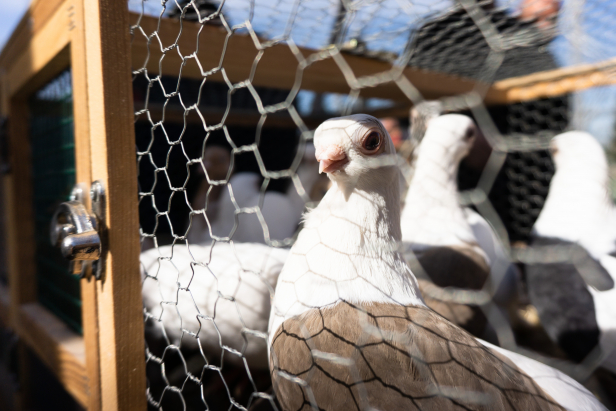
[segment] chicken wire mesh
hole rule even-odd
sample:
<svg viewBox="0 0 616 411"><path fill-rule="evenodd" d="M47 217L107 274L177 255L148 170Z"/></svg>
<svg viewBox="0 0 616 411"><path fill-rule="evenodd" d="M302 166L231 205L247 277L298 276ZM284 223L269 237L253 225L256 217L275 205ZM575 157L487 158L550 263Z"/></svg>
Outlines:
<svg viewBox="0 0 616 411"><path fill-rule="evenodd" d="M302 227L301 212L316 206L331 184L318 170L313 139L315 128L327 118L365 112L381 118L399 153L395 161L402 173L402 199L412 178L417 154L413 152L422 138L430 115L422 111L427 99L438 100L437 113L462 113L473 118L483 135L458 166L457 181L461 204L471 207L488 221L521 273L513 315L497 309L492 299L499 285L478 285L473 291L448 288L425 269L425 255L415 250L404 254L426 299L445 306L442 316L455 305L469 305L492 334L484 338L557 367L585 383L612 408L615 377L598 366L607 353L598 348L572 362L543 329L526 287L524 264L531 262L580 260L567 246L528 247L531 231L545 202L555 168L548 148L551 137L570 129L596 129L598 124L610 124L611 113L596 102L612 102L616 94L611 86L502 104L484 102L489 86L497 81L578 64L603 62L616 56L610 37L614 6L602 1L417 1L162 1L130 0L129 7L138 14L130 31L133 39L133 65L142 255L142 268L149 406L154 409L282 409L272 388L267 347L270 310L279 274ZM283 409L331 408L309 387L315 373L325 374L329 384L344 386L345 407L364 408L367 379L348 370L365 365L357 362L358 343L353 354L322 353L314 330L300 327L294 335L301 345L296 352L300 362L272 370L281 385L301 386L295 402L283 404ZM420 397L441 397L440 405L489 406L489 398L476 393L477 386L448 392L451 382L443 382L434 392L402 393L421 409ZM407 67L477 82L466 92L451 91L435 95L404 74ZM333 60L348 92L330 84L325 74L317 86L307 79L313 67L326 60ZM388 338L375 334L380 314L351 304L368 339ZM386 71L359 76L345 60L354 57L387 64ZM426 367L418 373L449 372L430 370L429 354L416 347L405 358L425 358ZM292 73L292 84L270 80L264 70ZM370 91L389 86L405 96L403 100ZM279 56L280 46L293 58L275 64L267 63L268 55ZM407 315L406 321L425 325L425 319ZM252 48L236 46L241 39L247 39ZM138 55L136 44L145 45L146 52ZM375 377L385 387L386 378ZM177 22L170 30L165 22ZM416 116L408 111L414 104Z"/></svg>

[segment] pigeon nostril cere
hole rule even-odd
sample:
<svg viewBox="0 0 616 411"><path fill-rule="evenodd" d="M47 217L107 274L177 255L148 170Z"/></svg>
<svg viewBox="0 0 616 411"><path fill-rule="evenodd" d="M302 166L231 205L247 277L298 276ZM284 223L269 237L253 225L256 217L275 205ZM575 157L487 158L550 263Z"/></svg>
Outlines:
<svg viewBox="0 0 616 411"><path fill-rule="evenodd" d="M325 160L336 161L344 159L346 157L346 153L344 151L340 146L336 145L331 145L324 148L318 147L315 156L318 162Z"/></svg>

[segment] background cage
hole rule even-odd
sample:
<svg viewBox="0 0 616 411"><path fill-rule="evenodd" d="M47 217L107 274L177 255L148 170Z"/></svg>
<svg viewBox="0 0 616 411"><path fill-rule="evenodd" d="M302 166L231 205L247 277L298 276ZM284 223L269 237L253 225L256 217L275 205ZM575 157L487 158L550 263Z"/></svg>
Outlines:
<svg viewBox="0 0 616 411"><path fill-rule="evenodd" d="M0 55L1 170L2 174L0 259L0 313L2 349L15 354L11 363L3 361L0 374L11 375L7 368L20 370L6 404L25 408L37 389L30 383L40 360L80 407L90 409L142 409L160 406L197 409L205 402L214 407L271 407L266 374L248 372L250 385L243 388L223 368L206 368L214 377L199 376L187 365L192 357L169 345L145 349L140 251L185 242L193 219L203 218L202 207L194 208L191 200L204 177L197 177L205 144L218 144L233 152L236 172L258 173L261 192L287 193L295 188L306 202L296 171L313 130L328 117L357 112L398 119L406 129L410 108L426 99L440 99L445 111L470 113L488 138L493 150L483 171L462 165L458 181L465 202L473 203L511 245L525 242L545 199L554 168L546 147L551 136L570 128L592 128L592 120L606 115L592 100L612 101L616 52L610 39L616 8L606 1L563 2L556 25L546 32L533 28L537 20L518 13L523 1L347 2L161 1L121 0L35 0ZM77 279L64 273L66 264L47 243L47 221L58 203L67 199L74 182L89 184L98 179L106 188L107 255L103 279ZM264 233L263 242L277 246L289 245L294 237L272 242ZM236 208L240 214L259 215L261 206L249 210ZM156 316L145 310L146 329ZM171 382L171 369L182 370ZM225 178L214 185L227 186Z"/></svg>

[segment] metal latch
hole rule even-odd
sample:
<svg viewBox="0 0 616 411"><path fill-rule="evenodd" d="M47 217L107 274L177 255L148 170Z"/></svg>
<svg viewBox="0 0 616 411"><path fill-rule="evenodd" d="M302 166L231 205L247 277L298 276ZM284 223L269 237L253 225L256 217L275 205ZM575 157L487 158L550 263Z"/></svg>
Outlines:
<svg viewBox="0 0 616 411"><path fill-rule="evenodd" d="M91 185L90 195L92 202L92 212L88 211L85 206L83 200L84 191L81 185L76 185L71 194L70 201L60 204L53 217L50 228L50 236L52 245L60 247L63 257L70 261L69 273L85 277L91 271L99 280L103 270L102 260L104 249L103 245L104 221L104 190L102 185L98 180Z"/></svg>

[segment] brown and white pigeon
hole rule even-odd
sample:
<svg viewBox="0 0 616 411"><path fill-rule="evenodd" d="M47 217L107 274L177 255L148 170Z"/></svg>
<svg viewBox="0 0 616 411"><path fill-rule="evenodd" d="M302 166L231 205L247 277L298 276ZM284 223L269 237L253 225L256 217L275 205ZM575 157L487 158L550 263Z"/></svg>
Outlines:
<svg viewBox="0 0 616 411"><path fill-rule="evenodd" d="M391 410L414 409L446 410L461 409L502 410L600 410L605 409L587 390L566 375L530 359L492 346L475 338L428 308L421 297L416 280L397 248L401 240L399 186L392 142L379 121L369 115L355 115L327 120L315 132L316 157L334 184L318 206L306 215L304 227L294 245L279 277L269 322L269 360L275 392L283 410L351 410L368 409Z"/></svg>

